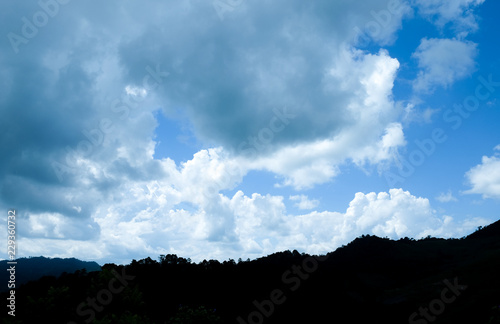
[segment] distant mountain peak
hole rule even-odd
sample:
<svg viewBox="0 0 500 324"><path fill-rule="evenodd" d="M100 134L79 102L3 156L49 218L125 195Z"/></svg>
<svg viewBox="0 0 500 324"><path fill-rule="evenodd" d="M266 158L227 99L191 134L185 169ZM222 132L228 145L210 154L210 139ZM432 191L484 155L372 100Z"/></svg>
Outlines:
<svg viewBox="0 0 500 324"><path fill-rule="evenodd" d="M84 261L74 258L53 258L41 256L35 257L29 257L16 259L16 287L33 280L37 280L44 276L51 276L58 277L65 272L68 273L74 273L75 271L84 269L88 272L101 270L101 267L95 261ZM9 273L6 270L0 274L1 282L8 282ZM0 266L2 269L6 269L8 260L0 261ZM5 287L0 287L0 291L8 290L6 284Z"/></svg>

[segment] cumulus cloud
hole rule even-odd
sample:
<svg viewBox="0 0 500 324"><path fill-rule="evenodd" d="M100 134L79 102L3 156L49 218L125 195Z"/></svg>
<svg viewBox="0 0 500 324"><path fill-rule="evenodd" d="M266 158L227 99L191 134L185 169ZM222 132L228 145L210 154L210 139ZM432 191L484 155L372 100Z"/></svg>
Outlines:
<svg viewBox="0 0 500 324"><path fill-rule="evenodd" d="M59 7L58 13L36 29L23 26L41 7L35 2L13 2L0 14L2 29L26 39L17 43L6 40L0 44L0 145L9 157L0 159L0 208L19 208L19 241L25 255L79 256L92 259L122 259L168 252L199 257L255 256L294 246L312 251L326 251L362 231L391 235L416 234L443 227L439 217L431 227L413 226L403 216L391 221L381 209L398 209L397 197L425 208L415 219L434 215L420 199L397 191L383 196L357 195L355 205L365 203L379 222L370 222L371 216L353 207L345 213L330 212L288 215L283 197L239 192L230 198L220 192L235 189L250 170L268 170L280 177L279 185L302 189L330 181L345 163L380 165L391 159L395 151L406 143L399 119L402 109L391 93L400 63L386 50L371 51L355 49L354 29L377 19L372 13L387 9L387 0L338 2L326 1L309 2L280 0L263 4L245 1L221 20L210 2L176 2L150 1L147 6L137 2L72 1ZM159 113L185 122L201 148L189 160L179 163L174 157L155 159ZM403 4L403 10L391 15L391 23L373 38L379 45L392 42L409 8ZM421 57L430 85L436 68L425 58L429 51L424 47ZM316 201L299 202L299 207L312 207ZM348 219L363 219L359 225Z"/></svg>
<svg viewBox="0 0 500 324"><path fill-rule="evenodd" d="M155 116L159 112L185 119L199 142L208 147L222 147L225 152L246 157L245 152L251 151L256 161L242 161L242 173L250 169L267 169L283 176L283 184L301 188L327 181L338 173L338 165L349 159L362 163L376 163L387 158L387 151L399 145L402 141L386 141L395 134L401 139L402 129L396 127L398 110L391 96L393 83L399 64L386 50L374 54L353 50L350 34L354 27L375 19L370 12L385 9L386 1L379 0L367 5L331 3L327 1L304 4L300 1L268 3L263 14L262 5L245 2L221 21L210 3L201 3L196 6L155 1L146 6L134 4L99 3L99 14L95 13L92 4L75 2L59 6L58 14L24 43L3 42L1 59L2 109L0 144L10 157L0 161L3 201L23 207L30 213L58 213L67 217L91 217L102 199L121 189L127 180L148 181L166 176L164 166L155 158L155 128L159 126ZM20 37L27 37L22 18L42 9L36 4L12 3L2 17L3 26ZM313 153L279 167L281 161L295 158L297 152L314 148ZM390 27L382 37L393 37L397 29ZM394 26L402 19L402 15L392 15ZM217 175L209 175L207 181L216 180ZM354 10L355 16L343 14ZM198 21L186 26L185 21Z"/></svg>
<svg viewBox="0 0 500 324"><path fill-rule="evenodd" d="M482 162L469 170L465 176L471 188L463 193L470 194L481 194L485 198L489 198L500 199L500 194L500 145L494 148L498 152L492 157L484 156L482 158Z"/></svg>
<svg viewBox="0 0 500 324"><path fill-rule="evenodd" d="M252 258L284 249L297 249L311 253L323 253L331 251L363 234L369 234L396 239L407 236L417 238L429 235L440 237L461 237L481 225L486 225L488 220L476 218L460 222L433 209L428 199L415 196L401 189L392 189L387 192L357 193L344 212L328 211L294 215L288 213L282 197L255 193L249 196L238 190L231 198L217 193L217 198L198 203L179 203L179 201L189 201L191 194L187 188L177 190L165 182L157 182L158 187L130 182L129 189L120 197L114 197L115 204L103 206L93 216L94 222L98 224L101 234L93 240L75 241L71 239L64 241L59 239L76 229L63 229L67 225L56 215L39 215L29 218L30 229L36 234L19 237L19 244L23 246L23 255L40 255L40 245L50 249L53 255L67 257L75 253L93 259L105 261L111 258L124 262L139 256L172 253L189 256L196 261L208 258L248 257ZM310 201L307 197L299 196L296 201ZM91 230L90 226L82 224L81 230ZM185 174L181 166L180 177Z"/></svg>
<svg viewBox="0 0 500 324"><path fill-rule="evenodd" d="M400 107L392 101L392 89L395 75L400 63L395 59L390 58L387 51L382 50L376 54L367 54L357 50L348 51L344 50L342 54L342 58L331 68L327 77L330 91L350 93L350 102L346 109L346 115L350 121L337 133L325 138L298 144L286 146L267 156L262 157L251 163L252 168L266 169L280 175L284 178L282 185L289 185L299 190L329 181L338 174L338 166L349 159L360 166L367 163L376 164L392 159L394 150L406 144L401 124L395 121L400 112Z"/></svg>
<svg viewBox="0 0 500 324"><path fill-rule="evenodd" d="M453 30L454 28L460 36L465 36L470 32L476 31L478 27L477 23L477 19L473 12L476 7L482 4L486 0L451 0L447 1L433 0L413 0L413 4L416 5L422 15L426 16L433 20L438 26L443 27L451 22Z"/></svg>
<svg viewBox="0 0 500 324"><path fill-rule="evenodd" d="M74 220L57 213L52 214L46 213L42 213L40 214L29 214L27 221L26 228L22 228L18 231L20 235L27 236L34 238L60 239L83 240L95 239L99 237L99 229L93 221L87 218L78 220Z"/></svg>
<svg viewBox="0 0 500 324"><path fill-rule="evenodd" d="M415 90L421 92L432 92L439 86L446 88L451 85L456 81L468 76L474 71L476 64L474 59L477 54L477 44L467 41L463 41L455 39L431 39L423 38L417 50L412 55L418 62L420 70L416 79L413 84Z"/></svg>
<svg viewBox="0 0 500 324"><path fill-rule="evenodd" d="M388 192L366 193L358 192L344 213L327 211L319 213L315 211L305 215L296 216L291 223L292 232L288 238L282 239L292 245L291 239L300 242L300 246L313 253L318 253L347 243L356 237L364 234L368 234L395 239L406 237L421 238L429 235L439 237L461 237L467 234L482 223L488 223L486 219L476 218L458 222L450 216L440 214L433 209L427 198L417 197L401 189L392 189Z"/></svg>

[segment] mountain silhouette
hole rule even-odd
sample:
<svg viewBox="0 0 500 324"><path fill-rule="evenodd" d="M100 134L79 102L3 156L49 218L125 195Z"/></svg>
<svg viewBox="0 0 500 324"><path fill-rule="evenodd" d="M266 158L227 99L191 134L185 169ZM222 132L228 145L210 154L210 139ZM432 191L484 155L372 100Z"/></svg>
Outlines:
<svg viewBox="0 0 500 324"><path fill-rule="evenodd" d="M82 261L75 258L48 258L41 256L39 257L19 258L17 260L15 279L17 287L32 280L36 280L44 276L52 276L59 277L63 272L72 273L78 270L93 271L98 271L102 269L96 262L90 261ZM2 271L0 277L2 283L8 283L10 274L6 271ZM0 269L9 269L8 260L2 260L0 263ZM7 284L0 286L0 291L6 291L9 289Z"/></svg>
<svg viewBox="0 0 500 324"><path fill-rule="evenodd" d="M481 239L492 238L496 238L500 237L500 220L497 221L483 228L481 226L481 229L469 235L467 238L471 238L474 239L476 238Z"/></svg>
<svg viewBox="0 0 500 324"><path fill-rule="evenodd" d="M487 324L500 323L500 222L496 222L461 239L441 239L429 237L418 240L404 238L397 241L370 235L364 235L326 255L316 256L300 253L296 250L279 252L253 260L223 261L211 260L194 263L190 260L173 254L160 255L157 262L149 257L126 265L104 264L101 271L66 273L58 277L45 277L28 283L16 290L17 302L20 306L15 318L7 318L4 323L36 323L41 318L50 318L51 323L171 323L382 323L386 324L397 323L423 324L430 323L464 323ZM1 298L7 298L9 294L3 293Z"/></svg>

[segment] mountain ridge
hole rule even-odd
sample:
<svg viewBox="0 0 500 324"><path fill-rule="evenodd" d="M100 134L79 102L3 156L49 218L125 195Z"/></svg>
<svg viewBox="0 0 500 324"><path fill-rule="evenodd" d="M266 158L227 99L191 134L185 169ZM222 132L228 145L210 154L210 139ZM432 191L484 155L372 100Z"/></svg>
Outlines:
<svg viewBox="0 0 500 324"><path fill-rule="evenodd" d="M74 258L52 258L40 256L38 257L34 257L20 258L12 261L16 261L16 276L15 274L16 287L33 280L37 280L44 276L52 276L57 277L65 272L70 273L84 269L88 272L95 271L99 271L101 268L97 262L93 261L84 261ZM1 283L8 283L10 274L6 271L2 271L0 277ZM0 265L1 269L8 269L9 265L8 264L9 260L1 260ZM9 289L6 284L1 286L0 292L6 291Z"/></svg>
<svg viewBox="0 0 500 324"><path fill-rule="evenodd" d="M389 324L407 322L411 324L440 323L466 323L487 324L500 323L500 248L499 221L461 238L445 239L429 237L418 240L406 238L395 240L369 235L364 235L326 255L316 256L289 250L275 253L249 261L228 261L206 260L196 263L174 254L160 255L157 261L150 258L134 260L128 265L104 264L99 272L65 274L58 277L46 277L26 284L19 289L20 304L26 304L25 312L17 317L28 324L41 316L50 316L54 323L65 323L69 320L84 323L94 319L94 323L258 323L281 323L324 322L325 317L334 322L364 322ZM104 297L104 292L111 296L109 305ZM88 300L98 304L92 306Z"/></svg>

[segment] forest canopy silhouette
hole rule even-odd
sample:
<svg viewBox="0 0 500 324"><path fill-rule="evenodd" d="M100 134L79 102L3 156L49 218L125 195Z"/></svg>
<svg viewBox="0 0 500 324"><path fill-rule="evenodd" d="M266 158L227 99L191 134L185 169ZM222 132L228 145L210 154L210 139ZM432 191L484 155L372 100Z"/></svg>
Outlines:
<svg viewBox="0 0 500 324"><path fill-rule="evenodd" d="M374 323L500 323L500 233L500 220L461 239L441 239L430 237L419 240L404 238L397 241L366 234L326 255L315 256L288 250L252 260L204 260L198 263L174 254L161 255L155 260L149 257L124 265L104 264L99 271L78 270L72 273L66 272L59 276L45 276L16 288L17 308L16 318L4 319L4 323L32 323L49 320L53 323L279 323L322 322L326 319L336 322L348 320L353 323L369 322ZM62 260L45 260L56 263Z"/></svg>

